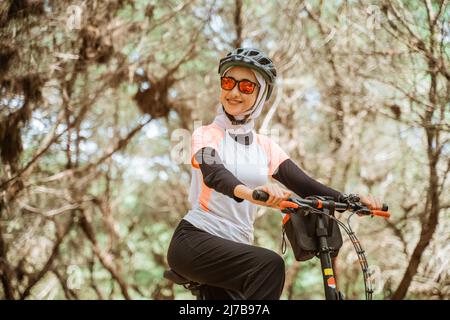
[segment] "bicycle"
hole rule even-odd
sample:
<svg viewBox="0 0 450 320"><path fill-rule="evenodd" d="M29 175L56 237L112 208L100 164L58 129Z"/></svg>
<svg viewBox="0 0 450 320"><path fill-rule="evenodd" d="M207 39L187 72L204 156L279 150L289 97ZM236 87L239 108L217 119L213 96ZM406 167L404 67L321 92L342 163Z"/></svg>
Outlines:
<svg viewBox="0 0 450 320"><path fill-rule="evenodd" d="M366 296L366 300L371 300L373 292L372 285L369 273L369 269L365 253L350 224L350 220L355 213L361 216L367 215L374 216L389 217L388 206L384 203L382 210L371 210L359 202L359 197L354 195L350 195L343 198L341 202L336 202L329 198L317 196L312 196L305 199L292 197L287 200L280 203L280 209L286 215L283 224L287 221L291 215L300 214L307 215L313 213L317 214L317 218L314 222L314 241L315 246L312 250L315 256L319 257L321 265L325 297L326 300L344 300L343 294L336 289L335 273L331 259L331 256L339 251L340 246L330 247L328 243L330 237L328 223L328 219L335 221L348 235L351 240L357 254L362 269ZM192 281L175 272L174 270L170 269L164 272L164 277L175 284L182 285L187 289L199 300L207 300L205 292L206 285ZM334 209L353 212L348 218L346 224L334 217ZM264 202L268 200L269 194L261 190L254 190L252 195L253 199ZM225 290L232 300L244 300L243 295L236 291ZM339 236L342 244L342 237L339 232Z"/></svg>
<svg viewBox="0 0 450 320"><path fill-rule="evenodd" d="M321 265L325 296L326 300L343 300L343 294L336 289L335 273L331 259L332 252L337 254L339 247L332 248L328 244L329 234L329 230L326 219L331 219L337 223L348 235L351 240L357 254L362 269L366 296L366 300L372 300L373 289L369 273L369 268L367 259L359 241L352 229L350 224L350 220L355 213L361 216L379 216L389 218L388 206L384 203L381 210L371 210L361 203L359 197L355 195L343 196L342 202L335 202L331 198L315 196L304 198L290 198L280 203L280 210L287 215L283 221L283 223L290 218L290 215L301 214L304 216L313 213L317 214L314 227L315 235L315 242L314 255L319 257ZM346 224L334 217L334 209L335 210L350 211L353 213L348 217ZM265 202L269 199L269 194L261 190L255 190L253 193L253 199ZM342 245L342 237L339 232L341 239Z"/></svg>

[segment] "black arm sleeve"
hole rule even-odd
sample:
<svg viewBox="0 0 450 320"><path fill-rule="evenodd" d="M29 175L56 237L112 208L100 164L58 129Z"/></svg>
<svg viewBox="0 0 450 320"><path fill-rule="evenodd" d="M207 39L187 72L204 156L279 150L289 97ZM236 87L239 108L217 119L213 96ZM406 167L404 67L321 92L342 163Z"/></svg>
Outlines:
<svg viewBox="0 0 450 320"><path fill-rule="evenodd" d="M310 177L304 172L291 160L287 159L280 164L277 171L272 177L280 182L289 189L297 194L302 197L313 196L311 195L328 196L332 196L337 202L341 193L333 189L326 186L315 180Z"/></svg>
<svg viewBox="0 0 450 320"><path fill-rule="evenodd" d="M216 150L210 147L204 147L195 153L195 158L199 165L203 176L203 180L206 186L232 198L237 202L241 202L244 200L234 195L234 190L236 186L243 183L233 175L230 171L226 169L220 157L217 153Z"/></svg>

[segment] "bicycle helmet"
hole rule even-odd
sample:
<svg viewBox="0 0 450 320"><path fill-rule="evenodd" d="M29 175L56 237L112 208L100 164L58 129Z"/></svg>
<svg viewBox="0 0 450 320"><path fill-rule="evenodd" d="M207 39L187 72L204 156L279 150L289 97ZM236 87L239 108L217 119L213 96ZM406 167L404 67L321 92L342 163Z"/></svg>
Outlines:
<svg viewBox="0 0 450 320"><path fill-rule="evenodd" d="M274 86L277 73L274 65L271 59L266 56L263 52L257 49L249 48L238 48L226 54L228 55L221 59L219 65L219 69L218 71L220 75L226 70L230 67L235 66L242 66L251 68L259 71L266 81L268 88L266 100L269 99L272 92Z"/></svg>

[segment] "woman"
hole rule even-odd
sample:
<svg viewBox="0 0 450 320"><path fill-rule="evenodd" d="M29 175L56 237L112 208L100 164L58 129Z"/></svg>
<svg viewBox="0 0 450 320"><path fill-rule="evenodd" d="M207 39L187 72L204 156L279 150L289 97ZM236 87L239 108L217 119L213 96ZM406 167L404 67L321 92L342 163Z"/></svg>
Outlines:
<svg viewBox="0 0 450 320"><path fill-rule="evenodd" d="M208 285L208 298L227 298L225 289L237 291L247 299L280 299L285 279L284 260L274 251L252 245L253 239L253 226L258 205L277 207L281 201L286 200L292 193L269 181L269 176L277 180L288 189L303 197L312 195L333 196L336 201L342 194L307 176L289 157L281 148L268 137L258 134L253 129L255 119L261 114L265 101L269 99L275 83L276 71L272 61L262 52L256 49L246 49L240 48L231 52L220 61L219 70L221 81L220 107L212 124L195 129L192 138L192 179L189 199L193 207L182 219L175 231L168 250L168 263L173 270L188 279ZM251 193L256 189L265 190L270 196L267 202L254 201ZM377 199L369 196L361 200L372 209L381 209L381 202Z"/></svg>

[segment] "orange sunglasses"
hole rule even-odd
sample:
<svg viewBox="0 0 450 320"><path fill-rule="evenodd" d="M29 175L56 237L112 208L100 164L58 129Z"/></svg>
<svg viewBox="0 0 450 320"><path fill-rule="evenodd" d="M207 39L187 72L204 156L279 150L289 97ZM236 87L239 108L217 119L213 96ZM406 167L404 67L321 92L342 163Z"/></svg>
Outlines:
<svg viewBox="0 0 450 320"><path fill-rule="evenodd" d="M221 88L228 91L232 90L236 85L237 84L238 84L238 88L241 93L248 94L252 94L257 86L258 87L260 86L259 85L249 80L245 79L241 80L237 80L232 77L221 77Z"/></svg>

